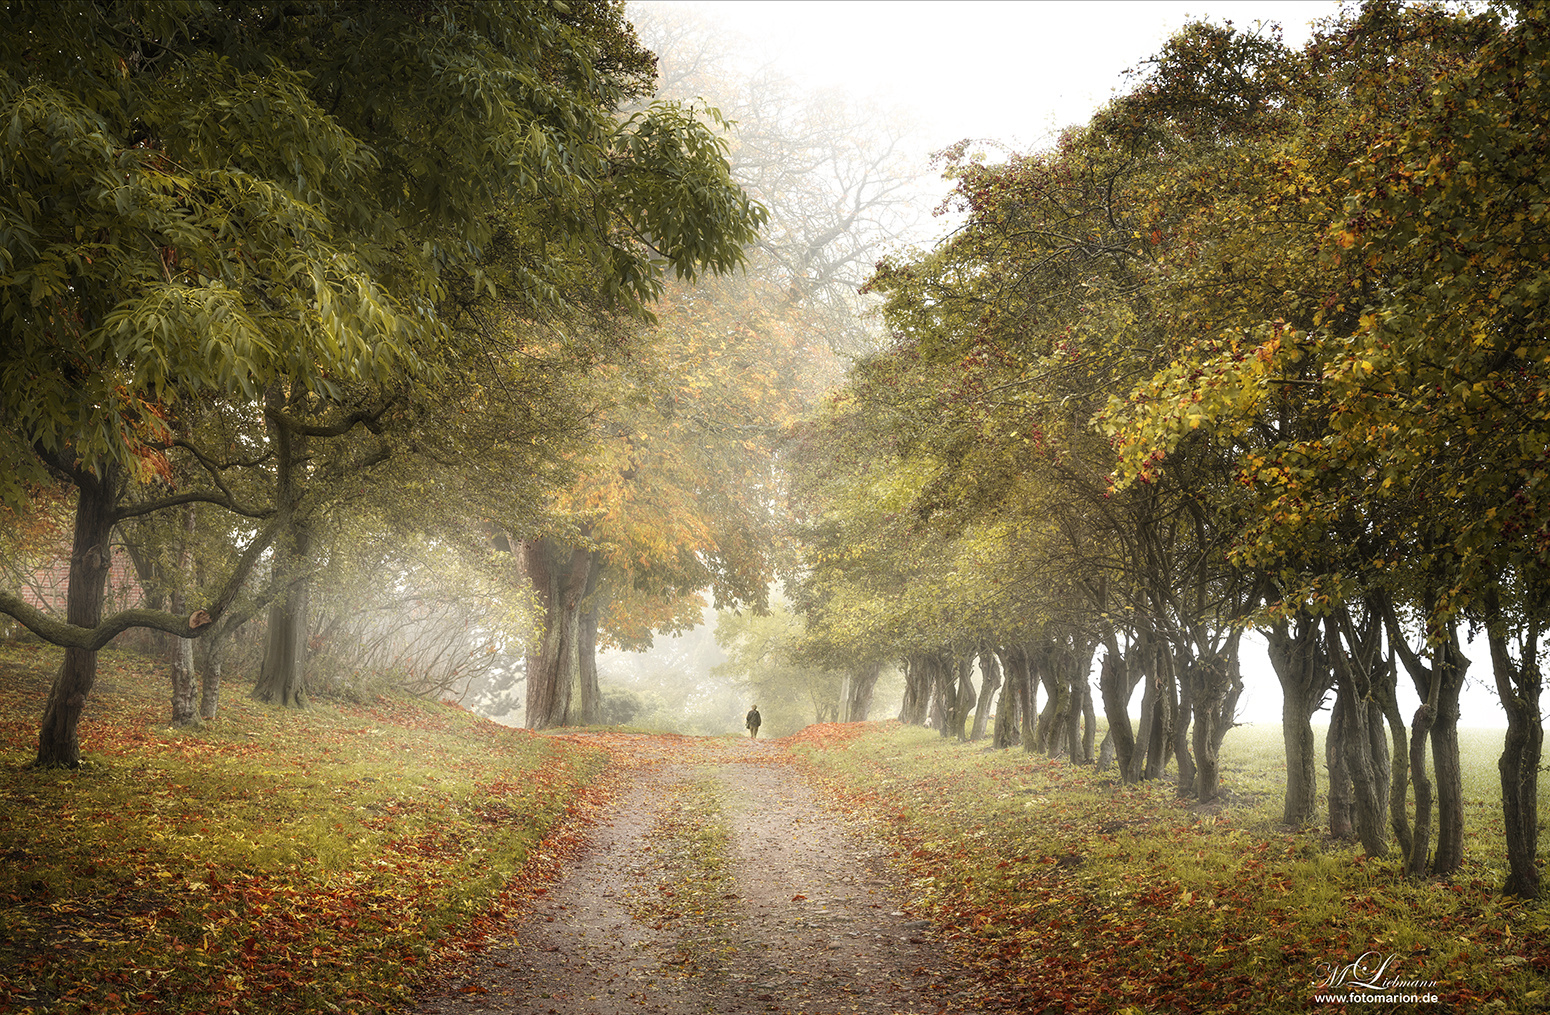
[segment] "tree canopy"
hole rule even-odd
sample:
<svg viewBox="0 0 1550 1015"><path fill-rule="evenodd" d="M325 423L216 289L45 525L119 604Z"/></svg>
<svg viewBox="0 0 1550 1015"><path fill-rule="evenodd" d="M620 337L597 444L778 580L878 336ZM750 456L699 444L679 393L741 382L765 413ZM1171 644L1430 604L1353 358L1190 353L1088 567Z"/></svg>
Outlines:
<svg viewBox="0 0 1550 1015"><path fill-rule="evenodd" d="M270 429L258 457L280 466L263 536L249 540L247 568L283 533L297 554L297 499L311 461L297 443L378 425L391 405L426 403L498 352L491 337L517 320L586 312L643 314L670 274L688 279L737 264L763 213L728 177L721 138L695 112L663 102L620 116L619 106L649 89L653 62L622 17L622 4L98 4L85 7L14 3L0 59L7 142L0 173L6 193L0 304L4 496L13 506L60 474L79 488L72 594L83 597L60 626L8 593L0 607L46 636L90 651L123 626L150 624L186 635L196 628L180 617L137 614L103 622L97 562L129 488L173 476L167 463L181 415L199 398L262 406ZM183 490L163 500L239 507L218 479L209 490ZM46 747L39 759L73 761L73 720L61 720L58 750ZM205 612L217 619L244 576L237 571ZM61 684L91 686L88 663L68 663Z"/></svg>

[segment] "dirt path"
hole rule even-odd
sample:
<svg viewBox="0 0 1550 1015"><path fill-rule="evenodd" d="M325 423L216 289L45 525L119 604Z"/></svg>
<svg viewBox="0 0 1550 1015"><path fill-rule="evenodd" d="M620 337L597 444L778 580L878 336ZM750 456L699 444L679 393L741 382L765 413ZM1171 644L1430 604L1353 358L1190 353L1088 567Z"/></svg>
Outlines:
<svg viewBox="0 0 1550 1015"><path fill-rule="evenodd" d="M592 831L587 852L539 895L519 927L515 946L485 952L475 966L421 1001L419 1015L465 1015L476 1012L534 1015L619 1015L623 1013L856 1013L878 1015L976 1011L967 999L968 982L924 923L905 914L882 853L826 813L773 744L641 737L631 745L628 789Z"/></svg>

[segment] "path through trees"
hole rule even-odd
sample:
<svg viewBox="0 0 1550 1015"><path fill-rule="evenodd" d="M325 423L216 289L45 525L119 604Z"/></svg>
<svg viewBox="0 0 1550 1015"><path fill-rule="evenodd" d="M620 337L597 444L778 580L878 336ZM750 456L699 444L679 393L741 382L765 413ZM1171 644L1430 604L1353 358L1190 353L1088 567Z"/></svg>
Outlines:
<svg viewBox="0 0 1550 1015"><path fill-rule="evenodd" d="M540 894L518 929L516 946L486 952L474 968L422 1002L419 1015L501 1012L513 1015L652 1013L822 1012L913 1013L977 1011L966 995L970 983L925 925L900 909L900 894L879 850L822 808L775 744L642 736L631 740L630 783L594 830L589 851Z"/></svg>

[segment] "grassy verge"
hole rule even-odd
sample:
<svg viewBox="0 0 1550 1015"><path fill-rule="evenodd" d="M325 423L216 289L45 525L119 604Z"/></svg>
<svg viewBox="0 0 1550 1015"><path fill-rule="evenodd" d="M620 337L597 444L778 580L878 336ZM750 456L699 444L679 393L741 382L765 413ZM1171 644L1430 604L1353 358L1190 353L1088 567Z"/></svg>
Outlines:
<svg viewBox="0 0 1550 1015"><path fill-rule="evenodd" d="M728 900L734 897L735 882L729 868L729 827L724 817L721 786L716 779L704 777L672 785L669 801L647 835L658 866L652 899L637 900L632 910L635 917L659 930L676 932L678 950L674 961L689 975L715 972L728 946L724 930L728 925Z"/></svg>
<svg viewBox="0 0 1550 1015"><path fill-rule="evenodd" d="M80 727L85 764L77 771L31 770L38 721L59 653L42 647L0 644L0 909L0 1012L380 1012L405 999L437 958L501 929L506 906L541 854L564 851L567 833L550 834L604 764L603 754L491 723L454 707L401 698L282 712L249 702L244 687L228 688L220 717L196 729L167 728L169 687L160 668L137 656L103 653L98 687Z"/></svg>
<svg viewBox="0 0 1550 1015"><path fill-rule="evenodd" d="M1227 804L1198 809L1176 799L1172 780L1125 788L1101 773L1045 758L947 742L932 732L889 724L870 735L798 745L805 769L891 840L907 870L914 902L945 928L963 959L978 968L1020 1012L1304 1012L1345 1008L1319 997L1351 993L1349 981L1324 990L1316 985L1333 974L1372 971L1392 955L1384 980L1435 984L1395 991L1396 996L1436 996L1435 1004L1369 998L1349 1010L1524 1012L1550 1008L1550 908L1501 899L1501 809L1491 803L1492 781L1476 770L1466 778L1468 864L1449 880L1408 881L1399 874L1399 859L1370 860L1314 830L1280 830L1282 760L1275 731L1234 730L1223 750ZM1494 758L1494 749L1468 743L1465 757Z"/></svg>

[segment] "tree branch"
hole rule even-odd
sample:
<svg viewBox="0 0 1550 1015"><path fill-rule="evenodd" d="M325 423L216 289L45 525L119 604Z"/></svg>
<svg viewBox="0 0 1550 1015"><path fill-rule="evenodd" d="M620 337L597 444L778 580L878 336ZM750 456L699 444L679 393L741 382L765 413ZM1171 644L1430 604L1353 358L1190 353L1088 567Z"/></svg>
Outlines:
<svg viewBox="0 0 1550 1015"><path fill-rule="evenodd" d="M262 554L272 542L278 527L272 522L247 546L227 581L208 610L200 610L186 616L150 609L125 610L106 618L93 627L82 627L59 620L26 602L19 595L0 590L0 613L9 615L38 636L56 646L92 651L101 649L119 634L132 628L150 628L185 638L197 638L211 630L233 601Z"/></svg>

